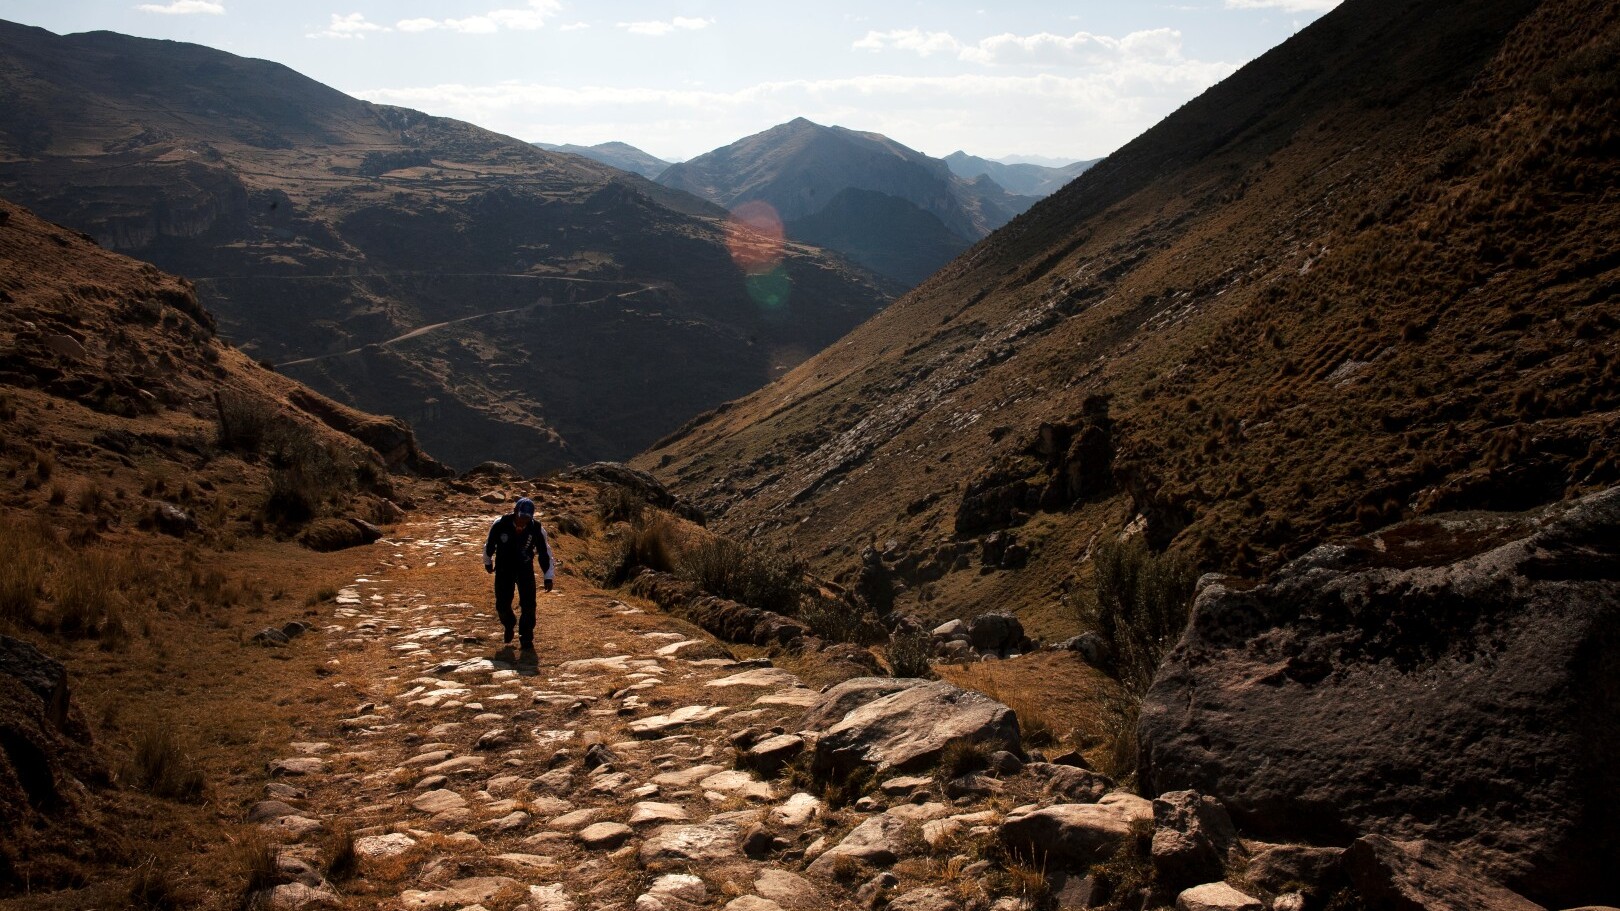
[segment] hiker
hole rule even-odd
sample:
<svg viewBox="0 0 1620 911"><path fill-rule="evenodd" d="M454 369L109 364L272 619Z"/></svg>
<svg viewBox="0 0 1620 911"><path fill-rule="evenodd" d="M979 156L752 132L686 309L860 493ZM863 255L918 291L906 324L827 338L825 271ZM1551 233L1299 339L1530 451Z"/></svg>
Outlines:
<svg viewBox="0 0 1620 911"><path fill-rule="evenodd" d="M513 512L502 516L493 523L484 550L485 571L494 574L496 610L504 626L504 643L511 644L516 626L523 652L532 651L536 606L535 582L532 561L537 558L541 566L545 591L552 592L554 563L546 536L535 516L535 504L525 496L517 500ZM515 585L518 594L521 619L514 616L511 605Z"/></svg>

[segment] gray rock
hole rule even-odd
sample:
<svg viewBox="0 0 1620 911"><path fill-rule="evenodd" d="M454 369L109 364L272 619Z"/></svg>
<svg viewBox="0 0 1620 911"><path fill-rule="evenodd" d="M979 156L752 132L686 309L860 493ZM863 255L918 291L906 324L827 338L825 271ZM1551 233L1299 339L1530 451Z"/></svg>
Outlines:
<svg viewBox="0 0 1620 911"><path fill-rule="evenodd" d="M999 653L1015 648L1021 643L1024 637L1024 631L1020 621L1014 615L1002 613L993 613L979 616L969 621L967 631L971 645L979 651Z"/></svg>
<svg viewBox="0 0 1620 911"><path fill-rule="evenodd" d="M847 680L829 688L823 693L817 703L807 710L801 722L801 727L806 730L820 731L831 727L839 722L851 711L860 706L877 699L928 682L923 679L883 677L859 677Z"/></svg>
<svg viewBox="0 0 1620 911"><path fill-rule="evenodd" d="M578 831L575 838L586 847L595 850L608 850L619 847L633 835L631 828L621 823L602 822L590 825Z"/></svg>
<svg viewBox="0 0 1620 911"><path fill-rule="evenodd" d="M1225 809L1213 798L1186 790L1162 793L1152 804L1155 826L1151 849L1152 861L1160 886L1173 890L1180 890L1197 884L1223 879L1232 851L1243 852L1237 834Z"/></svg>
<svg viewBox="0 0 1620 911"><path fill-rule="evenodd" d="M962 689L943 681L935 681L909 687L859 706L821 734L816 743L815 755L818 766L833 768L870 764L882 769L908 770L934 763L949 745L957 743L976 743L1017 752L1021 745L1016 717L1010 708L984 695Z"/></svg>
<svg viewBox="0 0 1620 911"><path fill-rule="evenodd" d="M1083 871L1095 863L1111 856L1121 843L1133 835L1136 826L1145 826L1152 818L1152 808L1149 802L1133 795L1115 793L1094 804L1063 804L1012 813L1006 818L997 834L1002 844L1019 855L1045 861L1050 870Z"/></svg>
<svg viewBox="0 0 1620 911"><path fill-rule="evenodd" d="M1221 800L1242 832L1266 840L1334 843L1347 832L1376 832L1393 838L1422 837L1452 846L1489 876L1535 900L1566 907L1613 891L1613 846L1620 843L1620 791L1610 765L1620 749L1613 694L1620 691L1620 662L1598 660L1620 637L1620 487L1526 517L1459 515L1418 520L1350 544L1319 548L1280 570L1268 583L1244 591L1215 580L1199 592L1188 629L1165 663L1142 707L1143 782L1150 793L1191 788Z"/></svg>
<svg viewBox="0 0 1620 911"><path fill-rule="evenodd" d="M810 871L826 876L833 870L836 858L845 857L876 867L885 867L897 862L901 852L899 838L906 825L904 820L885 814L881 814L867 819L853 830L837 845L827 850L810 865Z"/></svg>
<svg viewBox="0 0 1620 911"><path fill-rule="evenodd" d="M420 812L432 814L437 814L452 810L465 808L467 804L466 800L459 794L446 788L425 792L411 801L412 807Z"/></svg>
<svg viewBox="0 0 1620 911"><path fill-rule="evenodd" d="M656 830L642 843L637 856L642 867L652 872L663 872L726 859L736 856L741 827L736 822L711 820L705 824L663 826Z"/></svg>
<svg viewBox="0 0 1620 911"><path fill-rule="evenodd" d="M742 756L745 764L766 774L772 774L799 755L805 748L804 738L790 734L784 734L762 740L750 747Z"/></svg>
<svg viewBox="0 0 1620 911"><path fill-rule="evenodd" d="M880 907L886 899L888 892L898 886L899 882L898 877L888 871L884 871L873 877L858 888L856 894L857 903L863 907L873 909Z"/></svg>
<svg viewBox="0 0 1620 911"><path fill-rule="evenodd" d="M744 895L734 899L725 905L725 911L783 911L782 907L774 901L753 895Z"/></svg>
<svg viewBox="0 0 1620 911"><path fill-rule="evenodd" d="M1025 772L1042 780L1041 793L1046 796L1055 798L1063 802L1078 803L1094 803L1115 787L1115 783L1104 775L1075 766L1046 763L1029 763L1024 768Z"/></svg>
<svg viewBox="0 0 1620 911"><path fill-rule="evenodd" d="M950 639L960 634L966 634L967 626L961 619L952 619L934 628L931 632L932 636L939 639Z"/></svg>
<svg viewBox="0 0 1620 911"><path fill-rule="evenodd" d="M316 774L324 771L326 767L325 761L315 757L301 756L303 757L292 757L273 761L268 764L268 772L272 777L287 776L300 776Z"/></svg>
<svg viewBox="0 0 1620 911"><path fill-rule="evenodd" d="M824 906L818 889L807 879L791 872L774 867L766 867L760 871L754 885L755 894L789 908L812 908Z"/></svg>
<svg viewBox="0 0 1620 911"><path fill-rule="evenodd" d="M281 801L273 800L266 800L255 804L248 814L248 821L256 823L272 822L283 817L301 815L302 811Z"/></svg>
<svg viewBox="0 0 1620 911"><path fill-rule="evenodd" d="M248 641L252 644L267 647L278 647L287 645L290 641L288 636L279 629L272 627L267 627L255 633Z"/></svg>
<svg viewBox="0 0 1620 911"><path fill-rule="evenodd" d="M654 824L663 824L687 821L689 816L685 808L674 804L654 802L640 802L633 806L627 821L628 825L635 827Z"/></svg>
<svg viewBox="0 0 1620 911"><path fill-rule="evenodd" d="M335 894L328 890L312 887L299 881L276 886L264 892L263 906L271 911L302 911L308 909L341 907L341 902Z"/></svg>
<svg viewBox="0 0 1620 911"><path fill-rule="evenodd" d="M889 911L960 911L961 905L948 891L937 887L925 887L911 890L895 897L888 905Z"/></svg>
<svg viewBox="0 0 1620 911"><path fill-rule="evenodd" d="M1244 872L1245 879L1259 888L1276 893L1303 886L1314 894L1325 894L1338 884L1340 863L1344 848L1284 844L1280 845L1253 845L1253 854Z"/></svg>
<svg viewBox="0 0 1620 911"><path fill-rule="evenodd" d="M451 882L442 889L429 891L417 890L407 890L399 896L400 905L408 911L436 911L440 909L463 908L469 905L492 904L502 895L522 895L526 890L519 882L509 877L490 876L469 878Z"/></svg>
<svg viewBox="0 0 1620 911"><path fill-rule="evenodd" d="M989 771L997 776L1006 777L1018 774L1026 764L1014 754L1005 750L998 750L989 756Z"/></svg>
<svg viewBox="0 0 1620 911"><path fill-rule="evenodd" d="M1264 911L1264 905L1257 899L1237 890L1223 882L1212 882L1190 888L1180 893L1177 898L1176 907L1177 911Z"/></svg>
<svg viewBox="0 0 1620 911"><path fill-rule="evenodd" d="M1343 855L1343 866L1354 888L1372 907L1419 911L1545 911L1544 907L1495 883L1457 854L1440 845L1425 841L1397 842L1378 834L1358 838Z"/></svg>

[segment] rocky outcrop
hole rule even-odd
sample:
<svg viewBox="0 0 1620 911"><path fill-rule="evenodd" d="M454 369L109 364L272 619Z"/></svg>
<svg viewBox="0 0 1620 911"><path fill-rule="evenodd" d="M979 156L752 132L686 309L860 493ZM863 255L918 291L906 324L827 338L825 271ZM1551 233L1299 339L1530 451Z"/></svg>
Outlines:
<svg viewBox="0 0 1620 911"><path fill-rule="evenodd" d="M654 507L672 512L701 526L707 522L704 512L687 500L676 496L651 474L616 462L597 462L563 471L558 477L563 480L585 481L603 485L617 485Z"/></svg>
<svg viewBox="0 0 1620 911"><path fill-rule="evenodd" d="M1021 751L1018 723L1012 709L988 697L939 680L910 687L873 700L854 709L820 735L815 746L815 764L823 769L848 768L861 764L899 771L922 768L936 761L951 744L979 744L993 750Z"/></svg>
<svg viewBox="0 0 1620 911"><path fill-rule="evenodd" d="M1341 846L1364 832L1425 838L1451 846L1488 874L1538 900L1562 906L1614 900L1611 847L1620 842L1620 781L1612 773L1612 758L1620 748L1620 666L1608 659L1620 646L1620 488L1528 516L1438 518L1396 527L1346 546L1323 546L1292 563L1267 584L1243 591L1214 581L1199 592L1188 630L1160 672L1143 707L1140 735L1145 782L1152 793L1191 788L1220 799L1245 835Z"/></svg>
<svg viewBox="0 0 1620 911"><path fill-rule="evenodd" d="M1433 843L1422 841L1398 842L1375 834L1358 839L1343 856L1344 867L1357 892L1374 907L1402 911L1544 911L1543 907L1492 882L1452 853Z"/></svg>
<svg viewBox="0 0 1620 911"><path fill-rule="evenodd" d="M0 891L27 878L37 884L50 882L73 865L75 855L82 854L95 839L88 824L88 786L106 785L111 777L94 750L90 728L72 700L65 666L24 641L0 634L0 829L7 833L0 841Z"/></svg>

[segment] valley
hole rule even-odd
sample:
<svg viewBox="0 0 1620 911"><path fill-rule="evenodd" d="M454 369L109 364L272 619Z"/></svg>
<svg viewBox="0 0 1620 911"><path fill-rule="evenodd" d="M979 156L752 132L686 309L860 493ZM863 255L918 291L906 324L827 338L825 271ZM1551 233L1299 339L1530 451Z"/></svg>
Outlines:
<svg viewBox="0 0 1620 911"><path fill-rule="evenodd" d="M1620 231L1620 4L1609 0L1344 0L1103 159L1050 167L957 154L934 160L883 134L796 119L674 165L624 143L545 148L459 121L347 96L278 64L179 42L0 25L0 910L543 911L1616 911L1620 743ZM971 75L1021 66L1139 74L1198 54L1167 31L965 39L942 32L843 32L827 50ZM464 20L331 18L355 56L384 41L564 49L609 35L616 67L674 37L719 49L737 6L667 22L566 22L542 3ZM511 641L495 602L512 586L537 625L536 648ZM531 513L545 534L544 584L504 534ZM724 105L694 83L635 103ZM206 4L138 15L228 17Z"/></svg>

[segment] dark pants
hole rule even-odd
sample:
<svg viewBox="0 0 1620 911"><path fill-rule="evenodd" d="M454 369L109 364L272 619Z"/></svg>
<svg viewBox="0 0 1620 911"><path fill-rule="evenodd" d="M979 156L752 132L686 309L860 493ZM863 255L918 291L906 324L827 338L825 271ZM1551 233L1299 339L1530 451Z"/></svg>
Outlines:
<svg viewBox="0 0 1620 911"><path fill-rule="evenodd" d="M517 624L521 646L525 648L532 647L536 612L536 580L531 566L516 570L506 570L498 567L495 576L495 592L496 610L503 624L507 627ZM515 617L512 608L514 586L518 594L521 618Z"/></svg>

